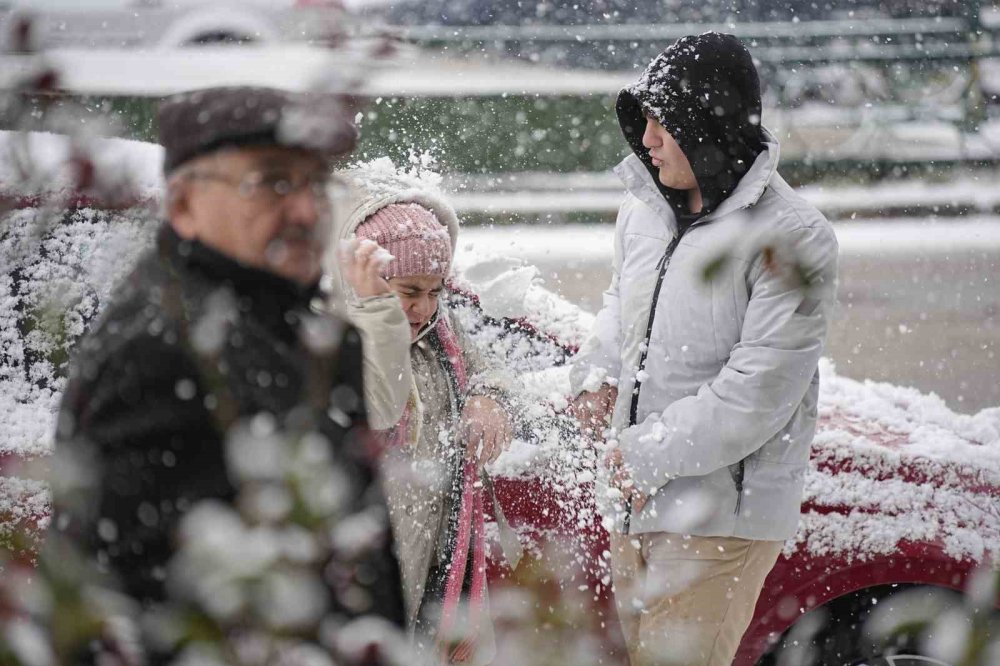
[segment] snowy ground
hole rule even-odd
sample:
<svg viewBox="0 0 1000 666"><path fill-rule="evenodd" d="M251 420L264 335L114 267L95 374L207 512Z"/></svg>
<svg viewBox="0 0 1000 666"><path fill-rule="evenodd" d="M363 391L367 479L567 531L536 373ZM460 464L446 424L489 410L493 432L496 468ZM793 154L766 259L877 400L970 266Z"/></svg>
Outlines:
<svg viewBox="0 0 1000 666"><path fill-rule="evenodd" d="M947 256L956 252L980 250L993 252L1000 251L1000 216L975 216L958 219L872 219L837 223L835 227L841 253L848 255L922 254ZM466 227L462 233L460 249L511 254L535 265L561 261L611 261L613 225L569 225L518 225L482 227Z"/></svg>

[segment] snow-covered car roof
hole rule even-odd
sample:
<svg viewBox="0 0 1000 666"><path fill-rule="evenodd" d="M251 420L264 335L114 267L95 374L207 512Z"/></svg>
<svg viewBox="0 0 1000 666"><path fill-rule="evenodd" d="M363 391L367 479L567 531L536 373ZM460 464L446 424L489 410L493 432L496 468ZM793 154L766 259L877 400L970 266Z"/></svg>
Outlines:
<svg viewBox="0 0 1000 666"><path fill-rule="evenodd" d="M86 145L98 172L109 174L105 186L127 181L137 206L121 209L105 204L98 187L81 199L72 162L81 154L65 136L0 134L0 343L0 466L8 465L0 484L0 536L17 525L46 519L48 496L44 484L11 473L13 462L47 457L52 450L54 424L68 353L107 300L114 284L128 272L137 255L152 244L153 231L160 223L154 205L160 191L160 147L151 144L113 140L92 141ZM820 418L806 479L804 508L798 532L786 549L863 559L893 552L903 541L937 543L951 558L1000 561L1000 407L969 415L952 412L940 398L909 388L845 378L826 360L821 363ZM453 306L488 354L522 379L523 391L542 416L557 414L565 405L569 388L567 363L588 332L594 317L540 285L532 268L503 256L476 257L460 242ZM564 442L556 431L518 440L496 463L495 476L518 479L561 468ZM30 178L7 157L11 150L20 150L21 160L38 171ZM593 479L582 473L575 481L584 486Z"/></svg>

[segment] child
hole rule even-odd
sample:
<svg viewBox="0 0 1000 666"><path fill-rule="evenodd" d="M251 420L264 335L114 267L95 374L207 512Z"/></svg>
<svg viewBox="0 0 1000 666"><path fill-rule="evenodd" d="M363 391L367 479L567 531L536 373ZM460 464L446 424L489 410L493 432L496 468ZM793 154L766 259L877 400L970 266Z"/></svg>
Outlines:
<svg viewBox="0 0 1000 666"><path fill-rule="evenodd" d="M432 184L418 177L399 173L384 159L341 174L355 193L352 210L338 223L334 242L341 246L339 261L332 273L347 298L349 316L362 332L366 359L366 398L371 410L384 416L384 478L394 536L402 569L408 619L419 644L433 636L442 655L451 662L490 663L494 649L486 598L483 465L495 460L511 441L512 431L500 374L488 372L479 354L449 312L444 283L450 272L458 231L458 216ZM405 338L386 312L393 300L399 303L408 328ZM506 527L498 506L494 503L502 530ZM385 423L401 413L397 423ZM387 326L398 332L387 335Z"/></svg>

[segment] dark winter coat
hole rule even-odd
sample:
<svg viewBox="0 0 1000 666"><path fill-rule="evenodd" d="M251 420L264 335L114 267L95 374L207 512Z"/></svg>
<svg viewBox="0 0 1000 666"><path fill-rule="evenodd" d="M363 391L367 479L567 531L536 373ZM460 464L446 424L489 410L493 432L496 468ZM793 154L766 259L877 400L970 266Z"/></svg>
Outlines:
<svg viewBox="0 0 1000 666"><path fill-rule="evenodd" d="M144 256L89 335L79 344L60 416L57 447L93 449L98 475L93 510L87 515L70 512L69 531L119 576L128 594L145 602L164 600L163 569L174 551L172 536L181 516L199 500L209 498L232 500L236 491L227 471L223 433L238 420L267 412L280 427L319 432L330 442L332 457L353 483L347 513L385 505L368 460L361 387L361 345L356 331L331 318L309 314L315 291L238 263L198 242L183 241L165 224L154 249ZM354 581L369 592L373 603L365 610L341 602L336 589L331 588L332 607L347 616L374 613L402 626L404 616L399 573L386 523L386 537L380 544L351 563ZM308 317L332 327L332 346L316 352L302 342Z"/></svg>

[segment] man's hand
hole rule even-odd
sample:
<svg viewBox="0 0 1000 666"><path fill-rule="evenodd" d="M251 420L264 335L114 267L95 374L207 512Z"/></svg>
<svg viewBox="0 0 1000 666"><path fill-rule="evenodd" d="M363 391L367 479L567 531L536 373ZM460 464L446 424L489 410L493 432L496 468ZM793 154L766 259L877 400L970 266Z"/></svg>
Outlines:
<svg viewBox="0 0 1000 666"><path fill-rule="evenodd" d="M624 460L621 450L617 448L610 449L605 458L605 464L612 473L611 485L621 491L625 498L631 502L632 513L639 513L649 498L638 490L625 467Z"/></svg>
<svg viewBox="0 0 1000 666"><path fill-rule="evenodd" d="M570 414L576 418L583 432L596 438L603 439L603 432L609 424L610 416L617 398L617 388L607 384L603 384L598 390L593 392L585 391L578 396L571 404L569 408Z"/></svg>
<svg viewBox="0 0 1000 666"><path fill-rule="evenodd" d="M502 407L493 399L485 396L473 396L468 400L461 414L460 434L466 446L466 456L475 459L479 468L496 460L509 444L512 438L512 429L510 421Z"/></svg>
<svg viewBox="0 0 1000 666"><path fill-rule="evenodd" d="M342 271L346 281L352 288L359 298L366 298L391 293L389 284L380 274L381 268L393 258L389 253L372 240L364 240L352 239L341 243L339 255Z"/></svg>

